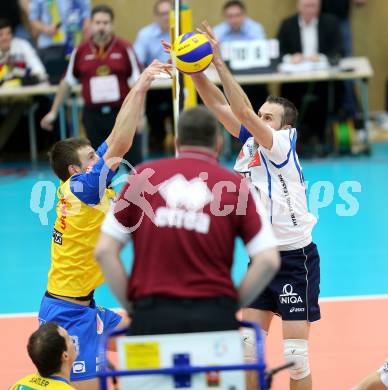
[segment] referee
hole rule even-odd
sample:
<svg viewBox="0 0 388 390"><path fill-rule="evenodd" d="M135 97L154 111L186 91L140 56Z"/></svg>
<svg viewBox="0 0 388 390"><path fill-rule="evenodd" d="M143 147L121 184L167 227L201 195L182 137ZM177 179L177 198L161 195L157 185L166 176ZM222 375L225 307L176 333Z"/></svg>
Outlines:
<svg viewBox="0 0 388 390"><path fill-rule="evenodd" d="M208 110L200 106L182 113L178 124L177 157L150 162L139 166L135 175L131 175L123 189L116 204L104 221L100 238L96 250L96 256L109 286L122 305L130 312L132 319L130 333L135 335L198 332L237 329L236 310L251 303L271 280L280 265L274 237L270 226L261 212L260 201L244 179L220 166L217 161L222 142L218 122ZM238 235L243 239L252 264L237 290L230 277L235 240ZM131 276L127 277L120 256L121 250L130 239L134 243L134 262Z"/></svg>

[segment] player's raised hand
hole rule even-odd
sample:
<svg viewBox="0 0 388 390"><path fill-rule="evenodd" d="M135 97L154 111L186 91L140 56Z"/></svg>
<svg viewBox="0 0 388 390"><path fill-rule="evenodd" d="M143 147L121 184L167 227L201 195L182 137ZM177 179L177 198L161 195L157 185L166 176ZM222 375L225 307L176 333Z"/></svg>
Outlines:
<svg viewBox="0 0 388 390"><path fill-rule="evenodd" d="M138 81L138 88L148 90L151 84L155 79L160 78L171 78L172 65L163 63L158 60L154 60L142 73Z"/></svg>
<svg viewBox="0 0 388 390"><path fill-rule="evenodd" d="M197 28L198 32L205 35L208 39L212 47L213 53L213 62L216 63L219 61L222 61L221 52L220 53L219 43L216 37L214 32L208 22L206 20L202 22L202 28Z"/></svg>
<svg viewBox="0 0 388 390"><path fill-rule="evenodd" d="M163 47L165 53L166 52L167 54L171 54L170 53L172 49L172 45L168 42L162 38L161 43Z"/></svg>

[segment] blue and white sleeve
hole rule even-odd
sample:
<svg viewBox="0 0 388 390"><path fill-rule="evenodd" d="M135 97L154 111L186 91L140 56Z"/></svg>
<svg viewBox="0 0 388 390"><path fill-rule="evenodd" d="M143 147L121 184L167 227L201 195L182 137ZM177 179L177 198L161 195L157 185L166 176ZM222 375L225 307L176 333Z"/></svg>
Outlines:
<svg viewBox="0 0 388 390"><path fill-rule="evenodd" d="M108 148L108 146L106 142L104 141L98 148L96 152L97 154L100 158L104 156Z"/></svg>
<svg viewBox="0 0 388 390"><path fill-rule="evenodd" d="M106 188L109 186L116 171L112 171L105 163L104 159L101 157L89 172L73 175L70 180L70 188L74 195L85 204L92 205L98 204L103 196Z"/></svg>
<svg viewBox="0 0 388 390"><path fill-rule="evenodd" d="M239 141L243 144L245 144L246 140L251 137L252 137L252 135L244 125L242 125L240 126Z"/></svg>

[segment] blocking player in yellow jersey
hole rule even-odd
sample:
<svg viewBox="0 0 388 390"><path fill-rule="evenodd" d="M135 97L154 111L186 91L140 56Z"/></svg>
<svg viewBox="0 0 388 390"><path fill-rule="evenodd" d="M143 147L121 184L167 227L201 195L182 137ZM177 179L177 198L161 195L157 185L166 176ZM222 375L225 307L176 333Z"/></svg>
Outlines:
<svg viewBox="0 0 388 390"><path fill-rule="evenodd" d="M70 385L70 372L77 355L75 346L71 338L66 330L52 322L49 322L42 326L30 336L27 347L28 354L39 372L27 376L20 380L11 387L10 390L33 390L37 389L58 390L70 390L75 388Z"/></svg>
<svg viewBox="0 0 388 390"><path fill-rule="evenodd" d="M60 182L58 193L57 215L52 236L51 267L48 276L47 291L42 301L39 313L40 324L53 321L64 327L73 339L79 354L71 370L71 380L74 387L79 390L91 390L99 388L96 374L98 367L97 351L100 337L106 332L118 327L126 326L127 322L115 313L96 305L93 298L94 290L105 281L93 254L94 249L104 217L114 196L113 191L108 188L122 158L131 146L134 135L143 112L145 96L153 80L161 73L168 73L171 66L154 61L142 74L126 98L117 116L113 130L105 142L95 152L88 140L72 138L60 141L55 144L50 153L50 163Z"/></svg>

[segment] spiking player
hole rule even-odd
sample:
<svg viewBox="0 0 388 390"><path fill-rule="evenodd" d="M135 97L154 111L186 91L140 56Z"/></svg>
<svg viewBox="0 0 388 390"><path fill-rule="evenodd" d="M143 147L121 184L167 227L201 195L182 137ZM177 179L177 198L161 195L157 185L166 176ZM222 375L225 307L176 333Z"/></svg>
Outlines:
<svg viewBox="0 0 388 390"><path fill-rule="evenodd" d="M126 98L119 112L113 129L106 141L95 151L86 139L69 139L57 142L50 151L50 164L61 182L58 192L57 218L54 226L52 242L51 267L48 276L47 291L42 301L39 314L40 323L45 323L49 321L56 322L68 331L73 338L79 353L71 373L72 385L78 389L94 390L98 388L98 380L95 375L98 368L97 354L98 340L101 334L114 328L127 325L127 321L112 311L96 306L93 298L94 290L105 281L93 254L94 249L104 217L114 196L114 191L108 188L123 156L131 146L136 129L142 113L146 94L154 78L162 72L168 73L169 66L155 60L141 75L139 79Z"/></svg>

